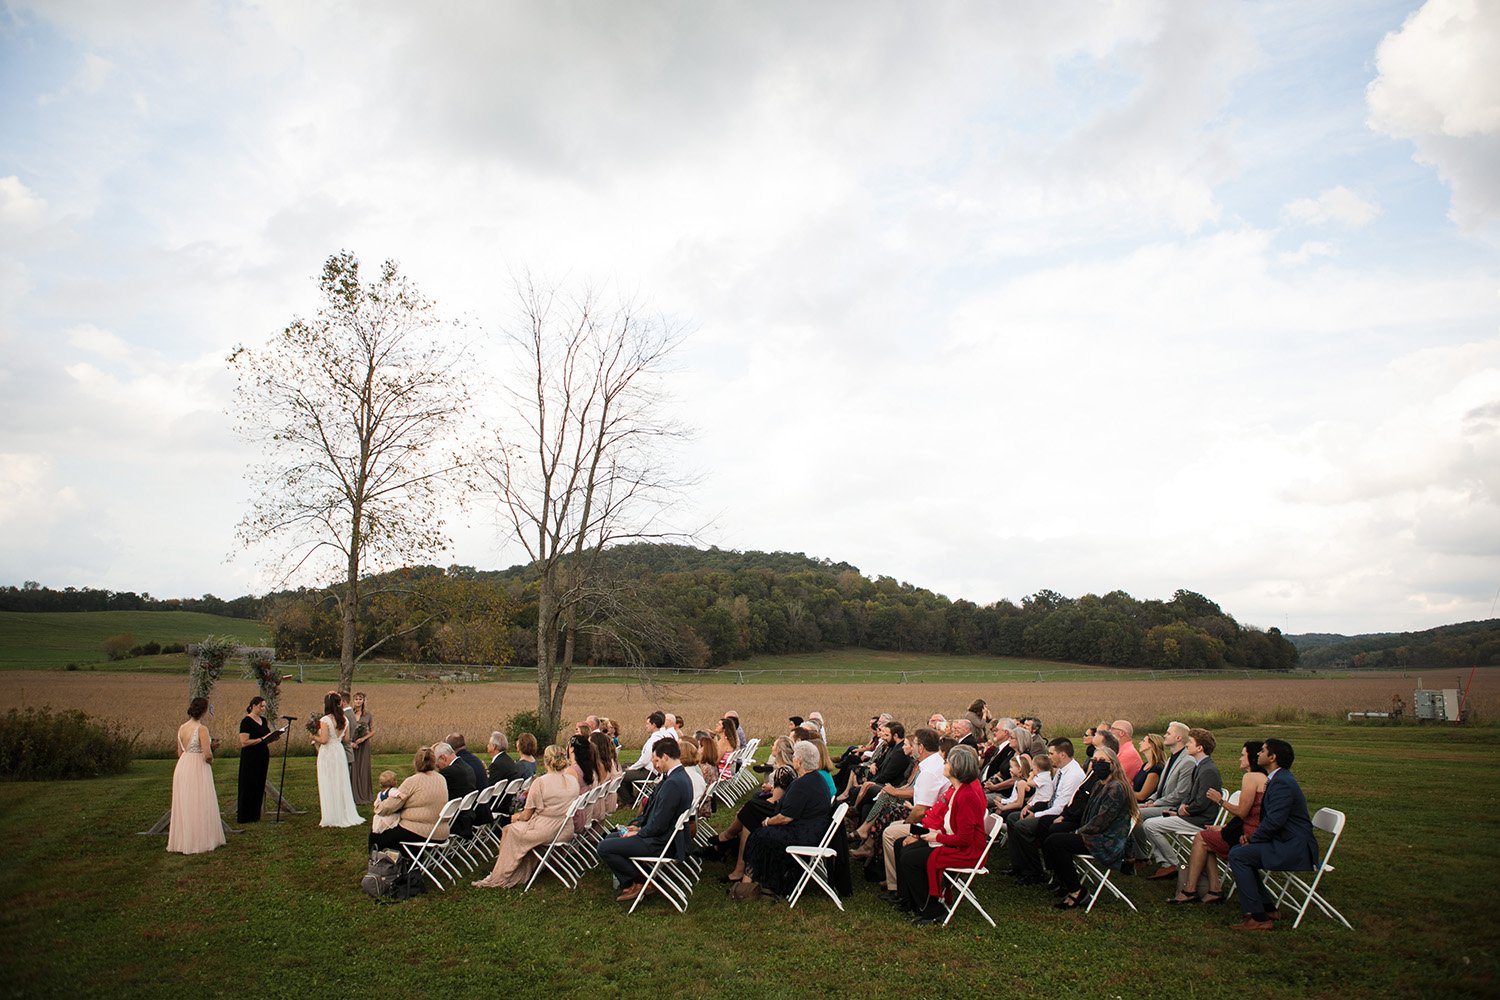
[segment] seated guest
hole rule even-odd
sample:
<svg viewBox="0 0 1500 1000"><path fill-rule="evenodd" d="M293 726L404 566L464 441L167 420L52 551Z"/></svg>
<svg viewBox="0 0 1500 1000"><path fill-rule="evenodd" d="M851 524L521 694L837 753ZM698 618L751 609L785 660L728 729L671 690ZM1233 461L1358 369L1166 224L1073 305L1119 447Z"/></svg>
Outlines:
<svg viewBox="0 0 1500 1000"><path fill-rule="evenodd" d="M1259 826L1266 775L1258 759L1263 745L1258 739L1243 743L1239 764L1243 775L1238 804L1233 804L1224 799L1219 789L1209 789L1208 797L1233 815L1224 827L1209 825L1195 836L1188 866L1179 882L1179 890L1176 896L1167 901L1173 905L1198 902L1219 903L1223 901L1220 873L1217 865L1209 862L1210 854L1226 860L1230 848L1236 844L1246 842ZM1207 879L1206 893L1200 895L1197 888L1200 880L1206 873Z"/></svg>
<svg viewBox="0 0 1500 1000"><path fill-rule="evenodd" d="M491 732L487 747L492 759L487 769L488 782L492 784L504 781L508 782L524 776L523 769L508 754L509 744L506 734L499 731Z"/></svg>
<svg viewBox="0 0 1500 1000"><path fill-rule="evenodd" d="M463 761L459 759L453 747L444 741L431 747L448 790L448 798L461 798L469 792L478 790L473 770Z"/></svg>
<svg viewBox="0 0 1500 1000"><path fill-rule="evenodd" d="M610 718L601 716L598 720L599 724L599 731L608 737L618 753L620 745L619 730L619 724L614 720Z"/></svg>
<svg viewBox="0 0 1500 1000"><path fill-rule="evenodd" d="M711 734L704 733L695 737L693 741L698 749L698 766L706 781L726 780L733 776L732 772L725 773L726 769L719 765L722 742Z"/></svg>
<svg viewBox="0 0 1500 1000"><path fill-rule="evenodd" d="M628 802L635 802L637 784L647 779L653 773L652 764L653 750L656 742L671 735L667 727L667 714L657 709L646 718L646 735L641 754L637 762L625 771L620 795Z"/></svg>
<svg viewBox="0 0 1500 1000"><path fill-rule="evenodd" d="M1139 741L1139 750L1143 765L1134 778L1132 784L1136 800L1140 804L1150 799L1158 790L1165 760L1165 751L1162 737L1156 734L1148 734Z"/></svg>
<svg viewBox="0 0 1500 1000"><path fill-rule="evenodd" d="M599 759L597 750L588 737L580 734L574 734L569 740L567 752L569 764L568 771L578 783L580 793L590 791L603 776L602 763ZM590 811L580 809L574 813L573 821L575 832L582 832L593 817Z"/></svg>
<svg viewBox="0 0 1500 1000"><path fill-rule="evenodd" d="M971 721L966 718L959 718L950 723L947 735L956 741L956 745L969 746L977 751L979 744L978 732Z"/></svg>
<svg viewBox="0 0 1500 1000"><path fill-rule="evenodd" d="M964 718L970 722L976 735L982 739L987 734L987 730L992 717L984 699L975 699L970 705L965 714Z"/></svg>
<svg viewBox="0 0 1500 1000"><path fill-rule="evenodd" d="M1104 865L1113 867L1121 862L1125 853L1131 821L1139 809L1116 755L1106 747L1097 748L1089 766L1095 779L1080 825L1074 832L1051 832L1044 840L1043 851L1047 865L1056 877L1063 897L1056 907L1071 910L1081 905L1083 895L1074 857L1086 851Z"/></svg>
<svg viewBox="0 0 1500 1000"><path fill-rule="evenodd" d="M608 865L621 892L616 898L621 902L630 902L643 890L644 878L631 861L632 857L658 856L671 852L680 860L686 857L687 845L685 836L675 835L678 818L692 806L692 781L680 765L680 747L677 740L669 736L661 736L652 746L651 766L663 778L638 816L623 829L609 834L599 845L598 856Z"/></svg>
<svg viewBox="0 0 1500 1000"><path fill-rule="evenodd" d="M943 758L940 751L941 741L935 731L924 727L915 731L917 767L912 792L912 807L905 821L890 822L879 836L886 877L884 887L887 893L896 894L897 888L896 845L911 833L911 826L923 824L926 813L950 784L943 774Z"/></svg>
<svg viewBox="0 0 1500 1000"><path fill-rule="evenodd" d="M401 783L396 792L375 804L375 812L380 815L395 815L399 817L397 825L377 833L372 831L368 839L368 849L398 849L401 842L422 842L431 834L434 841L446 840L449 832L445 821L440 827L437 821L444 806L449 799L447 783L437 771L437 758L431 749L424 747L417 751L413 761L414 774Z"/></svg>
<svg viewBox="0 0 1500 1000"><path fill-rule="evenodd" d="M533 782L528 792L526 806L503 830L500 847L491 873L483 879L472 883L475 888L512 887L524 884L531 876L538 860L534 852L545 847L557 836L570 806L581 792L576 779L568 770L570 758L561 746L550 745L543 756L544 770ZM564 832L563 840L571 839L571 834Z"/></svg>
<svg viewBox="0 0 1500 1000"><path fill-rule="evenodd" d="M1312 871L1318 863L1318 846L1304 796L1291 771L1294 755L1291 745L1283 740L1273 738L1265 740L1257 760L1268 773L1263 795L1260 825L1248 841L1231 847L1228 859L1239 893L1245 920L1234 927L1243 930L1269 930L1279 915L1276 909L1266 905L1261 873L1266 870L1304 872Z"/></svg>
<svg viewBox="0 0 1500 1000"><path fill-rule="evenodd" d="M1117 756L1129 782L1133 783L1136 776L1143 766L1143 760L1134 745L1134 735L1133 724L1127 720L1119 719L1112 723L1110 729L1118 741L1120 749Z"/></svg>
<svg viewBox="0 0 1500 1000"><path fill-rule="evenodd" d="M679 748L679 760L692 785L692 802L701 805L709 780L700 766L700 747L696 739L681 740ZM710 764L715 777L717 777L717 766Z"/></svg>
<svg viewBox="0 0 1500 1000"><path fill-rule="evenodd" d="M853 815L862 821L869 815L869 811L880 791L886 786L902 782L910 769L912 762L905 752L904 745L905 729L899 721L891 720L881 725L879 732L882 748L876 759L877 763L868 780L861 784L852 808Z"/></svg>
<svg viewBox="0 0 1500 1000"><path fill-rule="evenodd" d="M801 741L793 746L792 763L797 776L782 797L776 814L766 819L747 841L745 853L746 880L736 887L736 898L747 898L759 892L785 897L793 887L800 869L785 852L788 846L817 844L828 829L832 811L832 790L829 775L820 768L826 753L808 741Z"/></svg>
<svg viewBox="0 0 1500 1000"><path fill-rule="evenodd" d="M867 808L865 818L851 836L850 843L856 845L851 851L851 858L868 859L881 844L884 830L893 822L903 822L907 820L914 794L918 768L917 742L914 734L907 734L902 743L902 753L906 760L906 772L902 777L881 787Z"/></svg>
<svg viewBox="0 0 1500 1000"><path fill-rule="evenodd" d="M603 728L603 720L601 720L601 728L588 736L597 753L601 769L600 781L610 781L621 773L616 747ZM618 810L618 791L605 795L597 804L590 819L606 820Z"/></svg>
<svg viewBox="0 0 1500 1000"><path fill-rule="evenodd" d="M455 732L449 734L445 740L453 749L457 758L469 767L474 777L473 789L483 788L491 782L487 781L487 771L483 762L471 751L467 749L465 739L462 733Z"/></svg>
<svg viewBox="0 0 1500 1000"><path fill-rule="evenodd" d="M537 768L536 754L538 749L537 741L534 735L528 732L519 733L516 741L517 751L517 758L516 763L521 772L520 776L524 778L530 778L535 775Z"/></svg>
<svg viewBox="0 0 1500 1000"><path fill-rule="evenodd" d="M720 719L716 725L714 734L717 739L717 753L705 762L717 763L720 778L726 780L733 776L733 772L729 765L729 758L741 745L735 720L725 716Z"/></svg>
<svg viewBox="0 0 1500 1000"><path fill-rule="evenodd" d="M1026 754L1031 763L1032 773L1028 781L1030 788L1028 796L1028 804L1050 802L1053 797L1055 789L1055 778L1049 757L1045 754L1039 757Z"/></svg>
<svg viewBox="0 0 1500 1000"><path fill-rule="evenodd" d="M1033 774L1031 760L1028 755L1013 755L1010 764L1011 768L1009 788L998 794L987 796L990 807L1002 817L1007 813L1019 810L1025 806L1030 788L1029 780Z"/></svg>
<svg viewBox="0 0 1500 1000"><path fill-rule="evenodd" d="M1219 770L1211 755L1216 744L1213 735L1205 729L1191 728L1188 733L1187 752L1194 763L1191 783L1185 799L1174 812L1146 818L1139 828L1158 868L1150 877L1154 879L1178 878L1177 858L1167 838L1169 834L1182 833L1195 834L1209 823L1217 813L1219 807L1208 795L1208 791L1220 789L1222 782Z"/></svg>
<svg viewBox="0 0 1500 1000"><path fill-rule="evenodd" d="M979 781L979 760L972 747L957 745L948 754L942 771L952 787L949 794L940 799L925 815L922 824L927 830L919 836L908 835L901 843L897 859L897 889L902 909L913 913L916 924L936 923L944 919L942 870L968 866L977 862L987 841L985 797Z"/></svg>
<svg viewBox="0 0 1500 1000"><path fill-rule="evenodd" d="M1050 802L1038 802L1008 814L1005 820L1008 829L1007 844L1011 860L1011 874L1019 883L1036 884L1044 880L1039 847L1054 822L1059 819L1085 781L1086 773L1074 758L1074 748L1071 740L1060 736L1049 742L1049 757L1055 773L1054 790Z"/></svg>
<svg viewBox="0 0 1500 1000"><path fill-rule="evenodd" d="M928 723L928 728L937 733L940 738L948 733L949 723L947 719L940 713L933 713L930 717Z"/></svg>
<svg viewBox="0 0 1500 1000"><path fill-rule="evenodd" d="M774 741L770 756L773 769L769 780L763 784L760 790L746 801L731 824L718 838L718 850L726 853L733 848L735 852L735 862L726 880L732 883L740 881L744 876L744 849L750 835L768 818L777 812L781 798L796 776L792 763L793 741L782 735Z"/></svg>

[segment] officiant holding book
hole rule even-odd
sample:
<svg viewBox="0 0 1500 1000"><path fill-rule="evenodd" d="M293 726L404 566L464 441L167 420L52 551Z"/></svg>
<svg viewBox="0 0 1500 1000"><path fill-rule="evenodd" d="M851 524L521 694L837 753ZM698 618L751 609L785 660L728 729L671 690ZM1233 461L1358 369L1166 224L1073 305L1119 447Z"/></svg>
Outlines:
<svg viewBox="0 0 1500 1000"><path fill-rule="evenodd" d="M239 761L237 823L258 822L262 813L270 755L269 744L281 736L280 730L272 730L265 720L266 702L263 697L257 696L252 699L240 724L239 733L240 756Z"/></svg>

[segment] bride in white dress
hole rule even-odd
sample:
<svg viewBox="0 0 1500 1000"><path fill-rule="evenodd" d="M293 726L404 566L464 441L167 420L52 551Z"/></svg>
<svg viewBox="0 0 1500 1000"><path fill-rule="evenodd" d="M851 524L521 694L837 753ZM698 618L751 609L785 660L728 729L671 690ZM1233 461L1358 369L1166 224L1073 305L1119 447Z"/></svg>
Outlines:
<svg viewBox="0 0 1500 1000"><path fill-rule="evenodd" d="M317 775L323 827L348 827L362 825L364 821L360 815L354 802L348 767L348 756L343 745L342 732L346 723L338 693L332 692L325 697L325 714L320 721L318 732L311 737L318 746Z"/></svg>

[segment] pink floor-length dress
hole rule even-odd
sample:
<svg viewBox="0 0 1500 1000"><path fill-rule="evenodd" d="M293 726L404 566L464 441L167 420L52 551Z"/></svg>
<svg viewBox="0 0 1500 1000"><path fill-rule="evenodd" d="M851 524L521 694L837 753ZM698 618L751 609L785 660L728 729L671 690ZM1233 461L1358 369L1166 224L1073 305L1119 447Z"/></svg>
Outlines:
<svg viewBox="0 0 1500 1000"><path fill-rule="evenodd" d="M178 745L181 752L174 770L171 811L167 847L168 852L190 854L212 851L226 842L219 810L211 766L205 759L200 738L205 729L196 725L189 743L184 748L179 732Z"/></svg>

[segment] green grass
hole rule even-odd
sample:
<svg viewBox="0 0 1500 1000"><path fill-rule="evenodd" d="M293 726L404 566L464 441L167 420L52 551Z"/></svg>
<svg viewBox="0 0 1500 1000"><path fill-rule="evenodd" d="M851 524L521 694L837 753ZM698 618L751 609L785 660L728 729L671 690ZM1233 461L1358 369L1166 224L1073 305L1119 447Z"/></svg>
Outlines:
<svg viewBox="0 0 1500 1000"><path fill-rule="evenodd" d="M910 928L862 882L842 914L822 895L810 895L796 908L725 900L713 865L683 916L654 900L627 918L600 870L571 892L546 876L532 892L460 888L389 906L375 905L356 887L365 865L364 831L318 828L313 762L293 759L287 774L288 797L312 810L303 816L250 826L219 851L190 858L165 854L163 838L136 837L168 807L172 762L138 761L125 776L69 784L0 784L0 836L12 851L0 874L0 981L12 996L313 996L349 991L372 996L638 996L642 990L684 996L830 996L903 989L947 997L1345 997L1494 996L1500 940L1489 913L1500 855L1500 825L1491 806L1500 730L1276 726L1298 749L1297 771L1313 805L1342 807L1350 822L1323 891L1356 925L1353 933L1311 914L1301 928L1249 936L1228 930L1237 907L1167 907L1169 888L1137 878L1123 882L1140 914L1106 899L1090 914L1056 912L1046 895L991 874L978 892L1000 925L994 930L966 911L948 929ZM217 763L220 803L232 807L234 765ZM1270 730L1261 727L1218 732L1221 747ZM389 755L375 764L409 770L406 755Z"/></svg>
<svg viewBox="0 0 1500 1000"><path fill-rule="evenodd" d="M73 662L80 665L105 664L104 640L119 633L131 633L138 644L150 641L191 643L212 634L229 634L248 644L263 644L265 640L260 622L193 612L175 611L114 611L106 612L64 612L52 613L0 612L0 669L56 669ZM187 661L184 656L136 658L109 665L129 670L164 669L168 660L173 670L181 670Z"/></svg>

